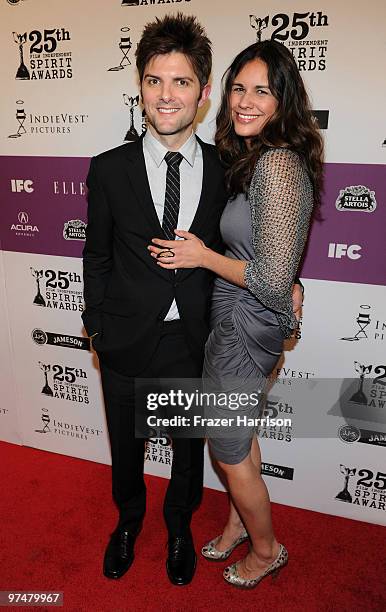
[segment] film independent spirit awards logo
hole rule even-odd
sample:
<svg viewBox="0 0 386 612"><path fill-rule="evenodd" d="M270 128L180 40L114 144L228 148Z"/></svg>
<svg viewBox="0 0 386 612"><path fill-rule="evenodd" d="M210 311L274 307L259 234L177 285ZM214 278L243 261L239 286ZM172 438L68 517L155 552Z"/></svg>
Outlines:
<svg viewBox="0 0 386 612"><path fill-rule="evenodd" d="M386 473L379 471L376 473L369 469L358 469L355 467L348 467L340 463L340 472L343 477L343 488L336 494L335 499L339 501L375 510L386 511Z"/></svg>
<svg viewBox="0 0 386 612"><path fill-rule="evenodd" d="M70 32L64 27L53 27L55 28L40 30L36 29L29 32L12 32L13 41L16 45L15 54L19 62L16 68L15 77L18 80L45 80L70 79L73 77L72 58L72 53L69 47L71 39Z"/></svg>
<svg viewBox="0 0 386 612"><path fill-rule="evenodd" d="M338 401L328 413L345 418L346 423L338 428L338 436L341 441L349 444L356 443L367 444L386 448L386 432L373 429L375 423L385 426L386 393L386 365L365 364L354 360L354 368L359 378L357 382L349 380L349 386L344 389ZM352 424L352 420L370 423L365 429ZM372 378L368 377L371 373Z"/></svg>
<svg viewBox="0 0 386 612"><path fill-rule="evenodd" d="M59 112L56 114L26 113L24 100L16 100L16 111L15 115L16 121L16 131L8 135L8 138L16 139L28 135L64 135L71 134L74 130L84 126L89 118L88 114L82 113L77 114L64 112Z"/></svg>
<svg viewBox="0 0 386 612"><path fill-rule="evenodd" d="M249 15L249 22L251 27L255 32L257 41L270 38L287 46L293 55L300 71L323 71L327 68L328 37L329 17L321 11L308 11L303 13L296 12L287 14L281 13L263 16Z"/></svg>
<svg viewBox="0 0 386 612"><path fill-rule="evenodd" d="M83 312L84 308L82 281L80 274L63 270L43 269L36 269L30 266L30 271L35 283L35 289L33 301L32 303L37 306L61 310L77 312Z"/></svg>
<svg viewBox="0 0 386 612"><path fill-rule="evenodd" d="M87 383L87 374L85 370L60 364L46 364L40 361L38 363L43 376L43 386L40 392L45 396L73 402L89 404L89 391Z"/></svg>

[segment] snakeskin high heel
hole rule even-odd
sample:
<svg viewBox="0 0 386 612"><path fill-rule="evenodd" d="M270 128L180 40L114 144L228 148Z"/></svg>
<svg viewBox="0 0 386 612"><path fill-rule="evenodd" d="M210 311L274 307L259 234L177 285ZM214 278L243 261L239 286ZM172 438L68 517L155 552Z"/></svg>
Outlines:
<svg viewBox="0 0 386 612"><path fill-rule="evenodd" d="M201 554L206 558L210 560L214 560L219 561L226 560L237 546L242 543L248 539L248 534L245 530L233 543L231 546L224 551L220 551L216 549L216 544L220 541L221 535L216 537L207 544L201 549Z"/></svg>
<svg viewBox="0 0 386 612"><path fill-rule="evenodd" d="M235 586L250 589L256 587L262 579L271 574L273 578L279 573L280 569L286 565L288 561L288 552L284 546L280 544L279 552L276 558L266 569L262 574L253 579L247 579L243 578L238 574L237 563L234 564L225 568L223 575L224 579L229 583Z"/></svg>

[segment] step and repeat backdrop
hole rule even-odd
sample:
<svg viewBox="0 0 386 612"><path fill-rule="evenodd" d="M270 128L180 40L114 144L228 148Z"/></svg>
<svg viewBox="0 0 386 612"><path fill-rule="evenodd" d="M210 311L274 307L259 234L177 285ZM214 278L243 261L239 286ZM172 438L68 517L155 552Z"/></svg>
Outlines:
<svg viewBox="0 0 386 612"><path fill-rule="evenodd" d="M212 142L222 75L237 51L257 40L275 38L293 52L307 86L326 144L325 189L321 221L314 223L302 271L306 296L300 328L288 343L265 409L265 416L291 419L291 424L259 427L264 473L273 501L386 525L386 348L385 171L386 149L384 59L386 4L381 0L344 4L329 0L239 0L236 4L220 0L83 0L0 0L0 33L2 111L0 116L1 192L1 256L0 260L1 368L0 435L3 440L109 464L110 460L97 357L91 350L80 319L83 308L82 260L87 214L85 181L91 156L136 138L147 128L142 110L133 56L145 22L177 10L196 15L206 28L214 48L213 90L210 102L198 117L197 132L205 140ZM173 450L166 438L146 443L146 472L168 478ZM207 487L222 488L207 456L204 479Z"/></svg>

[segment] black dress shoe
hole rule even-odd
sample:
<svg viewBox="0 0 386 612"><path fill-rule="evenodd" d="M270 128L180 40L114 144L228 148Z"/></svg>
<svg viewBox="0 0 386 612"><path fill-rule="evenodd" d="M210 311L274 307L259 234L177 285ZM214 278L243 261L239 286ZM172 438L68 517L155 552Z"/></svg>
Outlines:
<svg viewBox="0 0 386 612"><path fill-rule="evenodd" d="M191 535L187 537L181 536L170 537L168 543L168 556L166 564L167 573L170 581L175 585L185 585L190 583L194 575L197 559Z"/></svg>
<svg viewBox="0 0 386 612"><path fill-rule="evenodd" d="M130 567L134 559L134 545L136 537L132 535L129 531L122 529L117 529L112 535L105 552L103 567L103 572L106 577L114 579L117 579L124 575Z"/></svg>

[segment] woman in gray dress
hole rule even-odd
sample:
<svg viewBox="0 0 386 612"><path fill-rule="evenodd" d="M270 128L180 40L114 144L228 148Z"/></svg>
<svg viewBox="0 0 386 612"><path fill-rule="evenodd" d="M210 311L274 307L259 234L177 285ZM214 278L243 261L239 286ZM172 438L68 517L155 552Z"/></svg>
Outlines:
<svg viewBox="0 0 386 612"><path fill-rule="evenodd" d="M216 274L212 303L212 330L206 346L204 373L206 389L229 395L248 393L250 401L237 408L237 415L258 418L261 402L256 400L265 389L267 381L282 352L284 339L290 337L297 323L292 306L291 290L307 238L313 207L319 203L322 172L323 141L313 120L307 93L292 55L283 45L273 41L264 41L250 46L238 54L225 75L222 101L217 117L216 143L222 160L227 169L226 176L230 198L223 214L220 228L227 252L221 255L207 248L201 240L191 233L176 230L177 236L184 239L173 242L156 240L160 248L151 247L154 258L167 248L172 250L167 259L158 259L157 264L170 269L203 266ZM247 588L255 587L263 577L276 573L289 560L285 547L277 542L272 527L269 495L261 473L260 451L253 427L234 426L207 433L212 455L224 472L231 499L229 518L222 534L203 547L202 554L209 559L225 560L238 544L249 538L252 546L245 558L225 569L223 576L229 583ZM228 406L211 406L210 417L235 417L235 411Z"/></svg>

